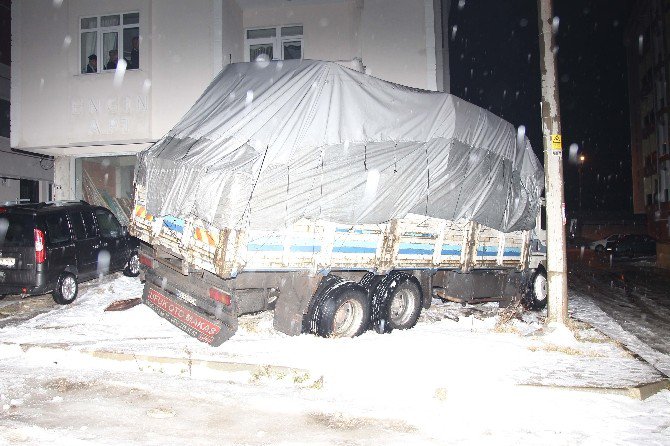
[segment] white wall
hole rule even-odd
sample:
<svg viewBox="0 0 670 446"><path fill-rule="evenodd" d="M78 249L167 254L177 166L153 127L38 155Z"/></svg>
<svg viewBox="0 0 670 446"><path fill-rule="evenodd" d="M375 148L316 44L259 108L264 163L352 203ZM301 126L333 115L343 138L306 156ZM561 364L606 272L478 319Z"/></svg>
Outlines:
<svg viewBox="0 0 670 446"><path fill-rule="evenodd" d="M82 146L155 140L168 131L194 102L222 66L221 0L116 0L112 3L93 0L64 0L59 8L56 2L32 0L12 1L12 67L14 78L12 84L12 146L19 148L49 147L73 145ZM122 84L115 87L113 71L90 75L80 74L80 46L79 23L81 17L131 11L140 11L140 69L126 71Z"/></svg>
<svg viewBox="0 0 670 446"><path fill-rule="evenodd" d="M347 61L359 56L372 75L394 82L421 88L434 88L439 84L440 60L439 36L431 37L425 31L434 29L435 23L427 23L427 16L441 14L431 8L438 0L340 0L329 2L320 1L312 4L280 2L281 7L246 7L243 11L235 0L116 0L112 2L93 0L64 0L60 3L44 0L12 1L12 57L11 112L12 116L11 139L13 147L27 149L44 148L63 155L98 155L102 149L107 153L130 153L136 151L140 143L148 143L162 137L191 106L224 64L244 60L244 28L301 24L304 28L304 58ZM140 70L127 70L120 86L114 86L114 73L80 74L80 17L140 11ZM429 49L431 40L439 44ZM278 3L260 2L265 6Z"/></svg>
<svg viewBox="0 0 670 446"><path fill-rule="evenodd" d="M349 60L360 56L358 46L358 30L355 26L358 21L356 17L358 13L355 1L347 1L310 5L300 4L294 5L287 2L281 2L282 7L270 8L249 8L244 10L243 17L243 28L290 25L303 24L303 57L307 59L328 60L332 61Z"/></svg>
<svg viewBox="0 0 670 446"><path fill-rule="evenodd" d="M235 63L244 61L244 41L243 20L242 11L237 4L235 0L223 0L222 5L222 57L224 66L230 62Z"/></svg>
<svg viewBox="0 0 670 446"><path fill-rule="evenodd" d="M152 59L151 75L152 103L152 120L151 139L157 139L163 136L193 104L222 67L222 57L219 47L213 52L212 41L221 34L220 16L221 11L214 11L211 1L153 0L152 5L152 26L151 39ZM213 54L217 55L213 61Z"/></svg>
<svg viewBox="0 0 670 446"><path fill-rule="evenodd" d="M361 26L361 41L363 62L369 74L392 82L424 89L429 87L427 80L426 27L426 12L424 0L406 0L398 1L376 0L364 0L364 5Z"/></svg>
<svg viewBox="0 0 670 446"><path fill-rule="evenodd" d="M281 7L270 8L266 7L246 8L243 14L244 28L303 24L304 57L308 59L329 60L349 60L360 56L369 74L389 81L426 89L444 89L442 38L440 26L442 15L440 0L352 0L327 3L321 2L312 5L283 3Z"/></svg>

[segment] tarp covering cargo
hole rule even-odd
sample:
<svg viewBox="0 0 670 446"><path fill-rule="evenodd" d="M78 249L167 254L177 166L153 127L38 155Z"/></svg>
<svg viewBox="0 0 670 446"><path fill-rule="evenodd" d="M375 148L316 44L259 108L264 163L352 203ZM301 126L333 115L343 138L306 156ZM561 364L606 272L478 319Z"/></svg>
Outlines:
<svg viewBox="0 0 670 446"><path fill-rule="evenodd" d="M326 61L294 61L228 64L176 126L168 134L139 156L136 180L147 189L147 211L154 215L201 219L219 228L281 229L303 218L322 219L345 224L381 223L412 213L451 220L468 219L505 232L533 228L543 185L543 171L526 138L509 123L487 111L454 96L396 85Z"/></svg>

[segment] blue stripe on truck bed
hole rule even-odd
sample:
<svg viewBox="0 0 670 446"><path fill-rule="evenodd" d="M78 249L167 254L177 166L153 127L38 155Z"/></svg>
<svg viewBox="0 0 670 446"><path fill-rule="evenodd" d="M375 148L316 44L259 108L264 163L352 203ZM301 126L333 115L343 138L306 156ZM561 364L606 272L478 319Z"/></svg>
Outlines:
<svg viewBox="0 0 670 446"><path fill-rule="evenodd" d="M478 246L476 256L488 257L492 257L497 256L498 252L497 248L489 246Z"/></svg>
<svg viewBox="0 0 670 446"><path fill-rule="evenodd" d="M442 248L441 255L453 255L460 256L462 251L461 246L462 245L447 244L443 244Z"/></svg>
<svg viewBox="0 0 670 446"><path fill-rule="evenodd" d="M319 245L293 245L289 248L291 252L315 253L319 253L321 250L321 246Z"/></svg>
<svg viewBox="0 0 670 446"><path fill-rule="evenodd" d="M279 251L283 251L284 249L283 245L270 244L248 243L247 246L247 251L261 252L264 251L272 251L274 252Z"/></svg>
<svg viewBox="0 0 670 446"><path fill-rule="evenodd" d="M178 232L183 233L185 220L170 216L165 216L163 219L163 225L172 230Z"/></svg>
<svg viewBox="0 0 670 446"><path fill-rule="evenodd" d="M430 244L408 243L401 243L399 247L399 254L410 255L432 255L434 251L434 246Z"/></svg>
<svg viewBox="0 0 670 446"><path fill-rule="evenodd" d="M376 253L377 247L377 241L353 240L344 240L340 239L334 241L333 249L333 253L343 253L366 254L372 254Z"/></svg>
<svg viewBox="0 0 670 446"><path fill-rule="evenodd" d="M376 247L372 248L356 246L341 246L333 248L333 253L363 253L368 254L372 253L372 254L376 253Z"/></svg>

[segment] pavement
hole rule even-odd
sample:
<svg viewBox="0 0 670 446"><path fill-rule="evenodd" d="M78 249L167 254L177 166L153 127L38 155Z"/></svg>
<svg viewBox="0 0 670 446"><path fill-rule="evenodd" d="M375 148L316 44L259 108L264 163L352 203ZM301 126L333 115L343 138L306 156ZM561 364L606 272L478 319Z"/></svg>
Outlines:
<svg viewBox="0 0 670 446"><path fill-rule="evenodd" d="M253 383L263 379L301 387L328 386L344 390L373 392L406 376L426 376L419 385L424 393L438 396L458 383L475 381L493 386L547 387L552 389L612 393L643 399L669 386L667 376L629 349L581 320L599 310L579 294L571 297L571 330L545 328L542 315L527 313L508 318L493 304L466 306L436 301L432 308L424 313L415 329L383 335L369 332L356 339L322 339L309 335L290 337L274 331L270 313L241 317L239 332L221 347L213 348L185 335L142 305L120 312L104 312L108 304L123 298L134 297L141 292L141 284L135 280L116 275L88 285L75 304L65 307L38 304L46 310L25 321L7 313L12 305L3 304L4 318L10 321L0 331L0 359L15 359L35 366L56 364L66 368L90 367L120 371L136 371L246 383Z"/></svg>

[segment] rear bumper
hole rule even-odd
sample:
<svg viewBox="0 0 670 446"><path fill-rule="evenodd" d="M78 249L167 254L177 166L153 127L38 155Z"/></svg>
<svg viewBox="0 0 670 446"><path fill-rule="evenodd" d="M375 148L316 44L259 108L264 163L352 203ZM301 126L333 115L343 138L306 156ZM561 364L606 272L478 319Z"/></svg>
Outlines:
<svg viewBox="0 0 670 446"><path fill-rule="evenodd" d="M1 281L6 278L2 273L4 271L0 271L0 295L24 294L25 295L38 295L47 293L53 290L53 284L46 283L45 274L41 272L27 271L23 275L26 277L16 277L16 273L6 279L11 279L11 283L2 283Z"/></svg>
<svg viewBox="0 0 670 446"><path fill-rule="evenodd" d="M143 303L145 304L160 316L191 336L203 342L213 346L218 346L234 335L237 329L237 318L233 311L225 310L220 306L212 308L202 308L196 305L202 298L202 293L194 292L192 284L180 287L178 282L182 281L186 282L189 279L162 271L159 275L154 269L147 269L146 274L146 280L142 298Z"/></svg>

